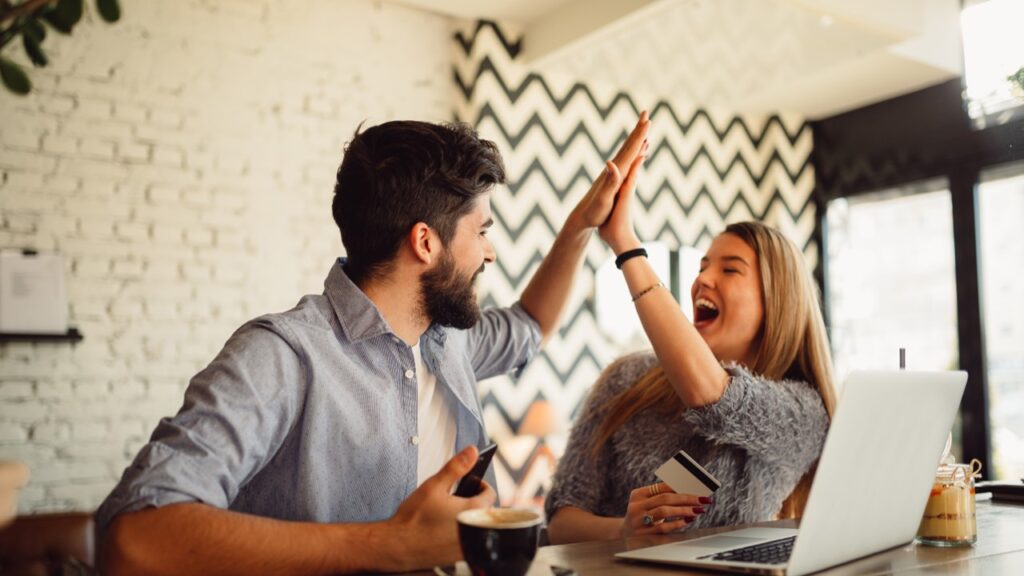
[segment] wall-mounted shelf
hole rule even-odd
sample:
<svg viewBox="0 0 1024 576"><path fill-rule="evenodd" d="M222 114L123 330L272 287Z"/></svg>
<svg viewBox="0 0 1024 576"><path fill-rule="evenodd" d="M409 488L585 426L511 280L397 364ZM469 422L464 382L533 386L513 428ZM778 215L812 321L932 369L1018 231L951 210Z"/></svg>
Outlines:
<svg viewBox="0 0 1024 576"><path fill-rule="evenodd" d="M76 343L83 340L83 335L79 332L77 328L71 327L65 334L47 334L25 333L0 333L0 343L13 342L63 342Z"/></svg>

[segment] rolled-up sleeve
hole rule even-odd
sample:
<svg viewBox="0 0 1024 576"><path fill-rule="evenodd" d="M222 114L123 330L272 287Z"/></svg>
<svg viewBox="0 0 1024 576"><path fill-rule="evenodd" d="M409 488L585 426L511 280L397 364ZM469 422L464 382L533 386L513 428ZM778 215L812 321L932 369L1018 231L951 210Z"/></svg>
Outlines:
<svg viewBox="0 0 1024 576"><path fill-rule="evenodd" d="M725 366L731 377L729 384L718 401L703 407L687 410L682 418L693 427L694 432L715 443L742 448L754 456L787 467L805 471L819 457L828 428L829 419L819 393L807 383L791 381L773 381L754 375L744 368L736 365Z"/></svg>
<svg viewBox="0 0 1024 576"><path fill-rule="evenodd" d="M491 308L482 312L480 321L473 327L467 331L468 346L471 362L476 378L480 380L514 371L518 375L538 351L541 339L539 324L517 303L508 308Z"/></svg>
<svg viewBox="0 0 1024 576"><path fill-rule="evenodd" d="M201 502L220 508L229 507L243 485L272 458L287 435L299 410L306 370L302 359L287 340L288 331L265 320L257 319L243 326L231 337L211 364L192 379L185 394L184 405L174 417L162 419L150 439L125 471L120 481L96 513L97 527L101 537L113 519L119 514L181 502Z"/></svg>

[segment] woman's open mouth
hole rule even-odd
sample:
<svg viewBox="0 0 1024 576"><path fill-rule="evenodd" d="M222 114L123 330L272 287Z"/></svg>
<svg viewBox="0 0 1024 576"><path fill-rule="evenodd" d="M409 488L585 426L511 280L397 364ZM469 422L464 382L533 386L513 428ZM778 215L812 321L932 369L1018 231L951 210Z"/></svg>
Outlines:
<svg viewBox="0 0 1024 576"><path fill-rule="evenodd" d="M694 304L694 326L699 329L703 328L713 323L719 315L718 307L712 302L704 298L698 298Z"/></svg>

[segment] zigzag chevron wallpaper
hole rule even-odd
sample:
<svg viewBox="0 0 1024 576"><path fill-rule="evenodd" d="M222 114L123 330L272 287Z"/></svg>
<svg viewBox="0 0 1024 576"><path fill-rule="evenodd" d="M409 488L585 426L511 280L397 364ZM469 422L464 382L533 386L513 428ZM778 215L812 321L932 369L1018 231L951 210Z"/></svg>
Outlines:
<svg viewBox="0 0 1024 576"><path fill-rule="evenodd" d="M703 249L728 222L758 218L779 227L803 248L813 267L819 250L813 236L817 212L811 199L815 176L810 161L813 133L803 118L789 115L740 116L697 108L684 102L590 85L580 80L536 74L518 59L522 44L516 30L490 21L461 23L454 39L454 78L457 106L456 119L474 124L482 136L496 142L505 159L510 182L494 191L491 205L497 225L490 234L499 259L479 280L484 305L513 303L550 246L560 224L625 137L643 108L651 111L651 156L638 184L637 230L644 241L660 240L673 249L685 244ZM591 242L582 273L561 331L517 380L505 376L480 383L488 431L502 447L495 465L503 501L525 503L543 494L549 478L552 455L559 455L566 438L569 422L603 367L624 351L599 331L594 313L594 271L612 255L595 236ZM565 431L544 440L515 435L534 400L547 400L565 426ZM693 279L681 279L686 290Z"/></svg>

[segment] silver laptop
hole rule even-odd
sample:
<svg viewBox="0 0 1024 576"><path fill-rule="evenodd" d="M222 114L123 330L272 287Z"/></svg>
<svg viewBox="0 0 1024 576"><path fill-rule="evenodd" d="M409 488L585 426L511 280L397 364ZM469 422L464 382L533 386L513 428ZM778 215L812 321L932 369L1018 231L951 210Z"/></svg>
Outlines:
<svg viewBox="0 0 1024 576"><path fill-rule="evenodd" d="M814 572L905 544L915 537L943 448L958 408L968 375L963 372L855 372L849 376L834 415L799 529L753 528L732 531L701 538L618 553L620 559L698 567L724 571L800 575Z"/></svg>

